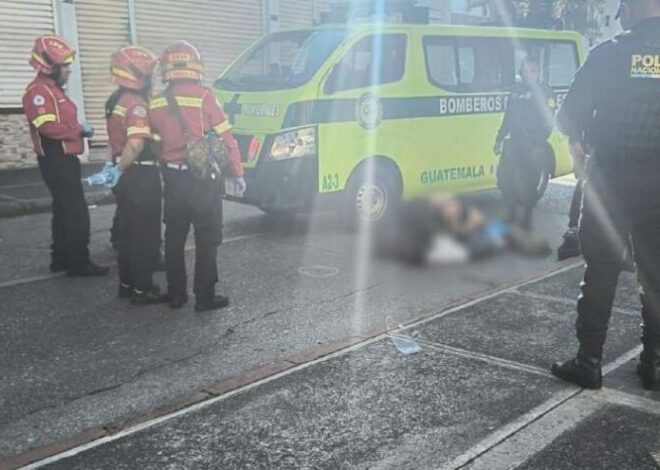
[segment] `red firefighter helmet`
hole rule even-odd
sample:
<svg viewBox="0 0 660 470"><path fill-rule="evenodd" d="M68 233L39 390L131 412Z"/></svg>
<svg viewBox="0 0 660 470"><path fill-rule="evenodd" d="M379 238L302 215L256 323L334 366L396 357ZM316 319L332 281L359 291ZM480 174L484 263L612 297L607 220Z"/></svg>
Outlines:
<svg viewBox="0 0 660 470"><path fill-rule="evenodd" d="M136 90L140 90L150 84L152 75L156 67L158 60L155 54L145 48L138 46L128 46L120 49L111 56L111 72L112 80L116 85Z"/></svg>
<svg viewBox="0 0 660 470"><path fill-rule="evenodd" d="M191 44L185 41L179 41L172 44L165 49L161 58L161 68L164 82L189 79L201 81L203 79L204 65L199 51Z"/></svg>
<svg viewBox="0 0 660 470"><path fill-rule="evenodd" d="M68 44L63 38L52 35L44 35L37 38L35 41L31 57L29 63L39 72L49 75L53 74L57 65L63 65L73 63L76 53L75 49Z"/></svg>

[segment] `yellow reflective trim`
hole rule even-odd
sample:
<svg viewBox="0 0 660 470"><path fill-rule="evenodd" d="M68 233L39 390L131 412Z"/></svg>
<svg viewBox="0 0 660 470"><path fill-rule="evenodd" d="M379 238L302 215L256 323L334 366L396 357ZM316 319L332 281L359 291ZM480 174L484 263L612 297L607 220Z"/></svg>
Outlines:
<svg viewBox="0 0 660 470"><path fill-rule="evenodd" d="M44 124L48 122L57 122L57 118L55 114L45 114L38 117L32 121L35 128L39 128L40 127Z"/></svg>
<svg viewBox="0 0 660 470"><path fill-rule="evenodd" d="M202 108L203 102L203 98L193 97L187 97L177 96L176 100L179 106L185 107ZM168 106L167 99L164 97L159 97L151 100L150 105L150 109L156 109Z"/></svg>
<svg viewBox="0 0 660 470"><path fill-rule="evenodd" d="M111 73L116 76L130 80L136 81L137 80L134 75L124 70L117 67L111 67Z"/></svg>
<svg viewBox="0 0 660 470"><path fill-rule="evenodd" d="M146 134L150 135L151 131L149 127L144 127L132 126L127 129L126 133L128 137L139 134L142 135Z"/></svg>
<svg viewBox="0 0 660 470"><path fill-rule="evenodd" d="M203 103L203 98L191 97L186 97L176 96L176 100L179 105L181 106L188 107L201 108Z"/></svg>
<svg viewBox="0 0 660 470"><path fill-rule="evenodd" d="M48 67L50 66L42 57L37 54L33 52L32 54L32 58L44 66Z"/></svg>
<svg viewBox="0 0 660 470"><path fill-rule="evenodd" d="M113 111L113 114L121 117L125 117L127 110L125 107L120 106L116 105Z"/></svg>
<svg viewBox="0 0 660 470"><path fill-rule="evenodd" d="M214 127L215 132L218 134L222 134L232 129L232 127L229 121L224 121L224 122Z"/></svg>
<svg viewBox="0 0 660 470"><path fill-rule="evenodd" d="M158 97L160 98L155 98L150 101L150 109L155 109L165 107L167 106L167 99L163 97Z"/></svg>

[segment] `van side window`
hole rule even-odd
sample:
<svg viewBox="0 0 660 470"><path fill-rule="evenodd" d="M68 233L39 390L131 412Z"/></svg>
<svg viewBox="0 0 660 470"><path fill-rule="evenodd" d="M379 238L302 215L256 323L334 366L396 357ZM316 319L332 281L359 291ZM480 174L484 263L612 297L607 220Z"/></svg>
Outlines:
<svg viewBox="0 0 660 470"><path fill-rule="evenodd" d="M332 93L340 91L396 82L402 79L405 71L406 48L407 40L404 34L388 34L386 35L370 35L359 40L346 54L334 68L326 84L326 93Z"/></svg>
<svg viewBox="0 0 660 470"><path fill-rule="evenodd" d="M514 81L514 61L512 48L507 39L487 38L466 38L426 37L424 39L427 73L430 82L439 87L449 91L475 93L506 91Z"/></svg>
<svg viewBox="0 0 660 470"><path fill-rule="evenodd" d="M550 87L567 88L571 85L578 67L578 62L577 51L573 43L561 43L557 42L548 44L549 64L547 74L547 82Z"/></svg>
<svg viewBox="0 0 660 470"><path fill-rule="evenodd" d="M472 38L459 41L458 52L460 75L460 87L463 92L494 92L507 90L514 80L514 69L512 49L508 40L489 38Z"/></svg>
<svg viewBox="0 0 660 470"><path fill-rule="evenodd" d="M428 76L431 82L439 86L448 90L455 90L458 85L458 79L456 51L453 41L434 38L426 38L424 42L426 64Z"/></svg>

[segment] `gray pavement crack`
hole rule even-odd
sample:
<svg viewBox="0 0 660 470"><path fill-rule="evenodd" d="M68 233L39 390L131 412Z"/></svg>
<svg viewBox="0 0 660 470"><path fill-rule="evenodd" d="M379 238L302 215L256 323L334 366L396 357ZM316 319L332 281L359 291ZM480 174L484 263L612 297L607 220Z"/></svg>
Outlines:
<svg viewBox="0 0 660 470"><path fill-rule="evenodd" d="M22 415L20 419L26 419L36 414L66 406L79 400L119 389L134 382L143 376L177 364L183 363L204 355L218 346L219 342L233 334L240 328L256 322L264 318L287 312L297 308L307 308L314 306L331 303L350 297L357 294L362 291L367 292L381 285L375 284L364 289L358 289L329 299L325 299L298 307L297 306L271 311L241 322L229 326L225 332L216 340L202 347L190 354L180 358L163 361L157 365L142 369L121 382L112 384L80 394L53 405L33 409Z"/></svg>

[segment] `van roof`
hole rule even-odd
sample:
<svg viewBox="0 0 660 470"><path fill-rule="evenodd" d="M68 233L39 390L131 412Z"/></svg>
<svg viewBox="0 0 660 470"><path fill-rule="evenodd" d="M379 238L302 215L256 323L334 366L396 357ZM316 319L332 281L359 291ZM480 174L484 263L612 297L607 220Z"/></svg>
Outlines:
<svg viewBox="0 0 660 470"><path fill-rule="evenodd" d="M579 33L571 31L563 31L514 27L435 24L415 24L371 22L361 22L350 25L342 24L325 24L310 28L298 29L298 31L333 29L352 29L355 33L372 32L381 32L410 30L418 31L425 34L476 36L501 37L521 37L538 39L581 40Z"/></svg>

